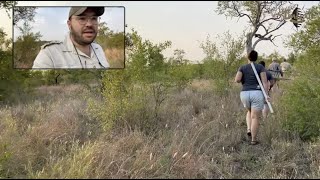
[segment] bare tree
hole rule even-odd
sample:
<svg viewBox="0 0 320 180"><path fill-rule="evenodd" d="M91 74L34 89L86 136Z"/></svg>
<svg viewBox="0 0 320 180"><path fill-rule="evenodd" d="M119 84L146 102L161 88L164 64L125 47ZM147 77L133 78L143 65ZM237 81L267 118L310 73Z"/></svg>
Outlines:
<svg viewBox="0 0 320 180"><path fill-rule="evenodd" d="M5 9L5 10L7 13L9 18L11 18L9 12L9 11L13 9L14 10L13 14L13 25L15 25L21 20L34 21L33 19L35 15L36 12L35 11L36 7L32 7L16 6L17 5L17 1L0 1L0 9Z"/></svg>
<svg viewBox="0 0 320 180"><path fill-rule="evenodd" d="M288 1L219 1L217 10L218 14L223 14L228 17L236 17L240 18L242 17L246 17L251 27L250 31L246 35L246 47L247 53L254 49L259 42L263 40L271 41L275 45L273 41L277 37L281 35L274 35L273 33L279 29L291 18L291 14L296 5L293 4ZM257 34L259 29L262 29L263 34ZM254 41L253 43L254 38L258 38Z"/></svg>
<svg viewBox="0 0 320 180"><path fill-rule="evenodd" d="M35 10L38 7L29 7L15 6L14 8L13 25L15 25L21 20L27 21L34 22L34 19L33 19L36 13Z"/></svg>
<svg viewBox="0 0 320 180"><path fill-rule="evenodd" d="M9 17L10 17L9 10L11 10L13 6L14 6L18 3L15 1L0 1L0 9L4 9Z"/></svg>

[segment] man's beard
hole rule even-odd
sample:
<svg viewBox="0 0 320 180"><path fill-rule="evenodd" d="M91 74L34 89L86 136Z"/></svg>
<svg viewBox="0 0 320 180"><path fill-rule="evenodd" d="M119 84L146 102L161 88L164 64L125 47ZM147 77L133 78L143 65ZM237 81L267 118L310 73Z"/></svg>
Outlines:
<svg viewBox="0 0 320 180"><path fill-rule="evenodd" d="M73 39L77 44L82 45L89 45L93 42L97 35L96 31L93 29L92 28L86 29L83 31L77 32L73 29L72 25L70 28L70 32ZM83 32L88 31L88 30L93 31L94 35L92 38L85 39L83 36Z"/></svg>

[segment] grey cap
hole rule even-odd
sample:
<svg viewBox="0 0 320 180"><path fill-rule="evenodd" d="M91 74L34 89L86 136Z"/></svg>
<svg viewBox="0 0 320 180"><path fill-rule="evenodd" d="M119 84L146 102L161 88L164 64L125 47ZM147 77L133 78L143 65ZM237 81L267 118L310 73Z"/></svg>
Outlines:
<svg viewBox="0 0 320 180"><path fill-rule="evenodd" d="M69 18L73 15L77 16L81 14L88 8L92 9L96 14L98 16L99 16L103 15L105 10L104 7L71 7L69 13Z"/></svg>

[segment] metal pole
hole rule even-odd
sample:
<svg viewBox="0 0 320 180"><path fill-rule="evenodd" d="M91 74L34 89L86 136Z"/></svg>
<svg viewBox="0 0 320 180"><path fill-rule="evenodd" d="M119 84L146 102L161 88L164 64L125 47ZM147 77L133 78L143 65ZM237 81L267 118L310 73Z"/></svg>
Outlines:
<svg viewBox="0 0 320 180"><path fill-rule="evenodd" d="M268 101L267 100L267 95L265 91L264 87L261 82L257 72L253 63L254 62L250 62L251 65L255 75L260 87L261 87L262 91L267 103L271 113L274 113L273 109L270 102Z"/></svg>

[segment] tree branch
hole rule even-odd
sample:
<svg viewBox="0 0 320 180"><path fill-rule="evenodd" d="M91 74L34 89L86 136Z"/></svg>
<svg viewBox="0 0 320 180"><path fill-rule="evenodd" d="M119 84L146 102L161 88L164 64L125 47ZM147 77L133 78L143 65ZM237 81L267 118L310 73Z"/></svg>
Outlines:
<svg viewBox="0 0 320 180"><path fill-rule="evenodd" d="M271 42L271 39L272 35L268 36L270 37L260 36L259 39L253 44L253 48L255 48L258 43L263 40L270 40Z"/></svg>
<svg viewBox="0 0 320 180"><path fill-rule="evenodd" d="M280 36L283 34L278 34L280 35L273 36L273 38L271 34L269 37L261 36L259 38L253 45L253 50L259 42L263 40L268 40L272 42L277 48L278 46L274 44L276 43L273 42L275 38Z"/></svg>
<svg viewBox="0 0 320 180"><path fill-rule="evenodd" d="M268 29L262 24L259 26L263 27L266 32L267 33L268 33Z"/></svg>
<svg viewBox="0 0 320 180"><path fill-rule="evenodd" d="M277 30L286 23L286 21L282 21L282 22L278 24L278 26L274 29L270 31L267 29L266 29L264 25L259 25L262 26L266 31L267 32L263 35L261 35L257 38L259 38L253 45L253 50L257 44L262 40L269 40L274 44L273 42L274 38L280 36L280 35L275 36L273 39L271 39L272 35L268 36L270 37L265 37L268 35L273 32Z"/></svg>
<svg viewBox="0 0 320 180"><path fill-rule="evenodd" d="M263 12L262 13L263 8L261 3L258 1L256 1L257 5L257 15L255 21L253 25L254 29L252 32L251 37L251 42L254 35L255 35L258 30L260 26L260 23L259 23L261 16ZM254 47L253 48L254 50Z"/></svg>
<svg viewBox="0 0 320 180"><path fill-rule="evenodd" d="M276 28L270 31L264 35L262 36L265 36L277 30L281 27L287 22L283 20L284 21L280 22Z"/></svg>
<svg viewBox="0 0 320 180"><path fill-rule="evenodd" d="M270 40L274 45L274 46L279 47L272 41L274 40Z"/></svg>
<svg viewBox="0 0 320 180"><path fill-rule="evenodd" d="M261 41L263 40L260 38L257 40L256 41L253 45L252 48L255 49L256 45Z"/></svg>
<svg viewBox="0 0 320 180"><path fill-rule="evenodd" d="M251 18L248 14L240 12L238 8L236 6L232 0L232 6L235 11L236 11L239 17L243 17L244 16L248 17L248 18L253 25L253 22Z"/></svg>
<svg viewBox="0 0 320 180"><path fill-rule="evenodd" d="M257 25L259 25L263 24L265 22L272 20L279 21L280 22L284 20L282 20L278 17L272 17L267 19L266 19L262 21Z"/></svg>
<svg viewBox="0 0 320 180"><path fill-rule="evenodd" d="M259 24L262 12L262 10L261 5L259 1L256 1L257 5L257 15L255 23L256 26L257 24L257 29L259 27L258 24Z"/></svg>
<svg viewBox="0 0 320 180"><path fill-rule="evenodd" d="M281 36L283 34L280 34L275 36L271 39L273 40L277 37Z"/></svg>
<svg viewBox="0 0 320 180"><path fill-rule="evenodd" d="M280 34L275 36L271 39L270 40L277 48L278 46L273 43L275 42L273 42L275 38L281 36L283 34Z"/></svg>

